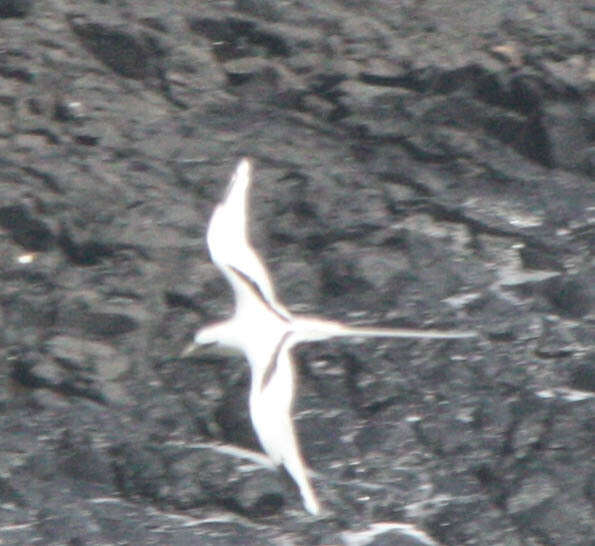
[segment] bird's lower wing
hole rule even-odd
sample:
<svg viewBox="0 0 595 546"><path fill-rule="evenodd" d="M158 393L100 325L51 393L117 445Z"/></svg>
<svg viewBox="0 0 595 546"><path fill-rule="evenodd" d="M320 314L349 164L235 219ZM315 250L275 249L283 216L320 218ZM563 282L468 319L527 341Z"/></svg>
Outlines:
<svg viewBox="0 0 595 546"><path fill-rule="evenodd" d="M302 457L298 439L292 418L292 406L295 390L295 380L290 348L291 332L288 332L278 340L276 346L271 346L265 351L256 347L253 353L247 355L252 369L252 384L250 398L250 408L252 423L263 449L276 464L282 464L298 486L307 512L315 515L320 513L320 506L309 478L309 471Z"/></svg>

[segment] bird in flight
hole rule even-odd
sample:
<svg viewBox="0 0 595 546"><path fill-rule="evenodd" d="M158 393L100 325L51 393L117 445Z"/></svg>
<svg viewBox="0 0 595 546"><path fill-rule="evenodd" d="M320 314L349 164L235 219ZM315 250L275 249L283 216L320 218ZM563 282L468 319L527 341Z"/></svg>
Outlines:
<svg viewBox="0 0 595 546"><path fill-rule="evenodd" d="M315 317L294 315L277 299L269 274L261 258L251 244L248 233L248 194L252 177L252 166L249 160L244 158L238 164L223 198L213 212L207 231L207 243L211 258L232 287L235 298L235 312L230 319L204 327L197 331L192 342L181 355L186 356L198 349L214 348L239 352L245 356L251 369L251 381L249 407L252 424L263 449L276 466L283 465L298 486L306 510L314 515L320 514L320 504L309 479L307 467L302 457L291 415L295 389L295 374L290 350L297 344L342 337L433 338L468 338L478 335L472 331L446 331L360 327Z"/></svg>

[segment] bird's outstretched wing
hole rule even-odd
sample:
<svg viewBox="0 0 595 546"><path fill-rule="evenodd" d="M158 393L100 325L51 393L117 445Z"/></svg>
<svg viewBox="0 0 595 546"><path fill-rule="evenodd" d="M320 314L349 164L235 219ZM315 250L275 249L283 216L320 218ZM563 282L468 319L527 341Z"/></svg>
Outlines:
<svg viewBox="0 0 595 546"><path fill-rule="evenodd" d="M309 471L302 457L291 414L295 389L294 365L291 358L292 332L289 330L273 342L266 343L246 352L253 372L250 399L250 414L255 431L264 450L276 465L283 465L299 488L306 510L314 515L320 514L320 507L315 493L308 476Z"/></svg>
<svg viewBox="0 0 595 546"><path fill-rule="evenodd" d="M285 319L290 319L290 313L276 298L271 279L260 257L250 243L248 229L248 196L252 175L252 166L249 160L244 158L238 164L233 174L223 199L216 207L211 218L207 233L207 242L212 261L223 273L234 290L237 305L241 305L248 299L253 302L255 296L276 314Z"/></svg>

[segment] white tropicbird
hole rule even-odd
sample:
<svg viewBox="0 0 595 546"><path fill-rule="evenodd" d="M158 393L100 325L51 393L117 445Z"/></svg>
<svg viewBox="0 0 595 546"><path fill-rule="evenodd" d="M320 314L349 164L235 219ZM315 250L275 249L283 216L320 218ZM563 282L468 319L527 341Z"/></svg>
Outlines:
<svg viewBox="0 0 595 546"><path fill-rule="evenodd" d="M216 206L208 227L207 242L212 260L228 280L235 295L235 313L230 319L207 326L197 331L192 344L181 354L186 356L198 347L218 347L238 351L244 354L251 368L251 384L249 405L252 422L262 447L275 465L283 465L298 485L306 510L315 515L320 512L320 506L308 477L308 471L301 454L291 416L295 387L295 378L290 351L295 344L345 336L368 337L418 338L468 338L477 335L472 331L444 331L357 327L308 316L295 316L276 298L270 277L262 261L249 241L247 219L247 195L251 180L252 165L248 159L242 159L234 172L222 202Z"/></svg>

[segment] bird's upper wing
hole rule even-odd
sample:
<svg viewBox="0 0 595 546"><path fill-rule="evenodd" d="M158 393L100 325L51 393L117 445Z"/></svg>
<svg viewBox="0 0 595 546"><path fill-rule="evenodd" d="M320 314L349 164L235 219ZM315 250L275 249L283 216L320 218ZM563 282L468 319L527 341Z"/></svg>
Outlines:
<svg viewBox="0 0 595 546"><path fill-rule="evenodd" d="M226 190L223 200L216 206L210 221L207 234L207 243L212 260L225 276L234 290L237 305L241 305L246 299L252 299L256 296L259 300L281 317L288 319L290 315L284 306L277 300L270 277L262 261L250 243L248 231L248 194L252 176L252 166L249 160L245 158L239 162Z"/></svg>

